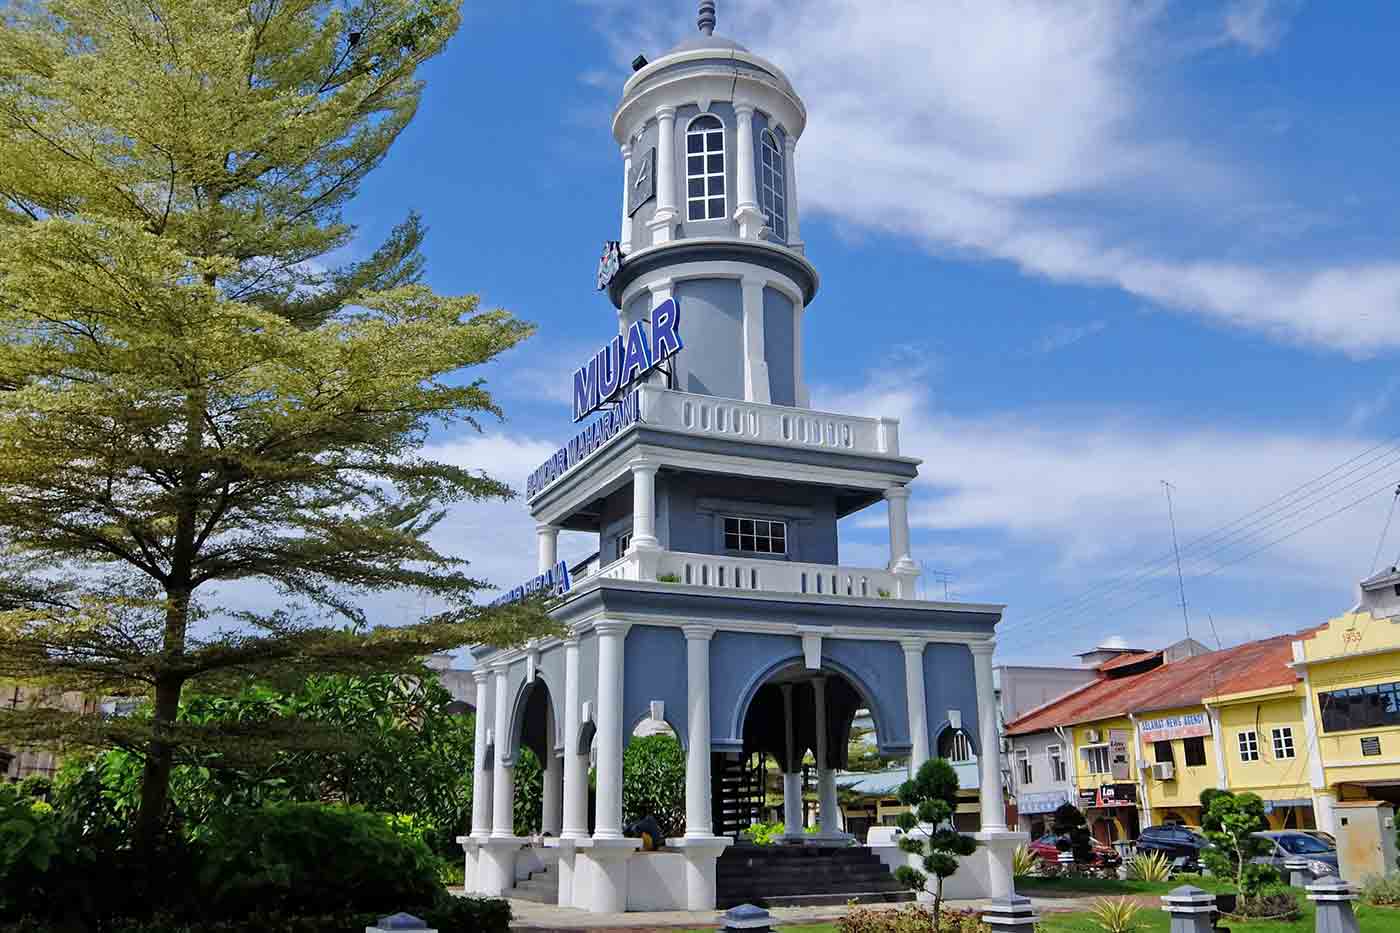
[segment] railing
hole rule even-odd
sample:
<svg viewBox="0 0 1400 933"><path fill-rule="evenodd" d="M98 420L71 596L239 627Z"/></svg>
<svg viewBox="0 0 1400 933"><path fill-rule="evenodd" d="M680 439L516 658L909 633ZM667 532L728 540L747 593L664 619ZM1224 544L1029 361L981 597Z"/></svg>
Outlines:
<svg viewBox="0 0 1400 933"><path fill-rule="evenodd" d="M791 593L822 597L884 598L913 598L914 577L897 575L882 569L860 568L669 551L632 552L590 574L587 578L643 580L707 587L741 593L748 591Z"/></svg>
<svg viewBox="0 0 1400 933"><path fill-rule="evenodd" d="M872 419L667 390L656 386L645 385L640 387L643 420L648 424L699 435L706 435L784 445L888 456L899 456L898 420L886 418Z"/></svg>

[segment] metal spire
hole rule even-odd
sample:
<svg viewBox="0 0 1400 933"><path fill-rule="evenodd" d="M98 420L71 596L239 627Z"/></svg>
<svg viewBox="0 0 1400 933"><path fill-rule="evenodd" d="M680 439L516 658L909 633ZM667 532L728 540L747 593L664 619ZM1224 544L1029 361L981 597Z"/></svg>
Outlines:
<svg viewBox="0 0 1400 933"><path fill-rule="evenodd" d="M716 7L715 0L699 0L697 24L700 32L708 36L713 34L716 23Z"/></svg>

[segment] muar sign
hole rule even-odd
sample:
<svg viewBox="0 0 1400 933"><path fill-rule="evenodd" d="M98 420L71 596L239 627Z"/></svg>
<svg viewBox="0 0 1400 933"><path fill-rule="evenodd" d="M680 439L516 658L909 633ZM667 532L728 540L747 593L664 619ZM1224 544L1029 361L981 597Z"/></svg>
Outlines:
<svg viewBox="0 0 1400 933"><path fill-rule="evenodd" d="M672 297L652 309L649 336L643 321L634 322L624 336L616 336L573 374L573 419L576 423L610 402L618 392L677 353L683 346L679 330L679 304Z"/></svg>

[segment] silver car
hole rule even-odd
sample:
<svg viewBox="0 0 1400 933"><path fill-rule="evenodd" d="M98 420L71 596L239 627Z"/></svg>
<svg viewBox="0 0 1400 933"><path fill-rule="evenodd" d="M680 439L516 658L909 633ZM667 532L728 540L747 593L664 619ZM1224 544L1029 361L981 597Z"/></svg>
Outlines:
<svg viewBox="0 0 1400 933"><path fill-rule="evenodd" d="M1306 862L1308 872L1315 878L1338 873L1337 851L1334 844L1330 844L1308 831L1285 830L1253 833L1253 838L1268 841L1269 849L1265 854L1255 857L1252 862L1271 865L1287 878L1286 861L1302 859Z"/></svg>

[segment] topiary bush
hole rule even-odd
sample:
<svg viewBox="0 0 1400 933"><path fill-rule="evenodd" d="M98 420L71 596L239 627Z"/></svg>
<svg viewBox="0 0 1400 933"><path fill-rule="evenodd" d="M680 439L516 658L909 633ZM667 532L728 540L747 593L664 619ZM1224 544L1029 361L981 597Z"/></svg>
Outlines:
<svg viewBox="0 0 1400 933"><path fill-rule="evenodd" d="M287 803L217 816L205 838L205 856L199 880L208 914L239 919L253 906L268 912L310 915L360 911L392 913L413 905L432 905L448 896L438 877L439 861L422 842L394 832L381 815L343 806Z"/></svg>
<svg viewBox="0 0 1400 933"><path fill-rule="evenodd" d="M664 837L681 836L685 830L685 756L678 740L672 735L659 734L632 738L627 744L623 758L623 820L629 824L650 816L656 819Z"/></svg>

